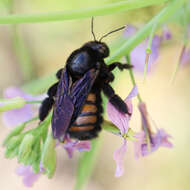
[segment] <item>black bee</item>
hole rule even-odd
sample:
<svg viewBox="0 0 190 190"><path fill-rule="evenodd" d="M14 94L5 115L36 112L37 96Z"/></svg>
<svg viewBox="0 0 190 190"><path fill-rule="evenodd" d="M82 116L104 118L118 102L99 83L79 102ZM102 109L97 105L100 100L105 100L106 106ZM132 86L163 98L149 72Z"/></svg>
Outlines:
<svg viewBox="0 0 190 190"><path fill-rule="evenodd" d="M70 137L80 140L88 140L97 137L98 133L101 129L102 118L101 91L106 95L114 107L122 113L129 114L127 106L121 98L117 95L115 93L109 83L114 80L114 76L111 71L117 67L121 70L131 68L131 66L117 62L107 65L105 64L104 59L109 56L109 49L107 45L100 41L109 34L124 28L123 27L113 31L105 35L98 41L97 41L93 32L93 18L92 21L92 33L94 37L94 41L87 42L80 48L72 52L67 60L65 68L58 71L56 75L59 81L50 87L47 93L48 97L43 101L39 111L39 117L42 122L45 118L53 106L52 129L54 138L64 141L66 135L69 134Z"/></svg>

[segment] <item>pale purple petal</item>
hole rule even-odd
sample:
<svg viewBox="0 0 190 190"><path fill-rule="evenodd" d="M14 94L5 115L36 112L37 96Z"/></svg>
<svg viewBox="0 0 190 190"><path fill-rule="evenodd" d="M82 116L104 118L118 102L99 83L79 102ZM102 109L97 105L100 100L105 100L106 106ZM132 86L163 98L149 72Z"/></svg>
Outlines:
<svg viewBox="0 0 190 190"><path fill-rule="evenodd" d="M141 73L144 73L145 62L146 56L146 49L148 45L148 40L145 40L133 49L130 54L131 59L131 63L134 67L133 70ZM152 49L152 51L149 57L148 67L147 68L147 72L151 72L152 71L154 66L155 66L155 62L159 55L159 51L161 40L162 39L158 36L156 34L153 38L152 43L151 51Z"/></svg>
<svg viewBox="0 0 190 190"><path fill-rule="evenodd" d="M150 124L148 118L148 114L147 110L146 105L144 102L140 102L138 106L139 110L141 114L142 126L143 130L146 131L147 130L150 136L151 132L151 129Z"/></svg>
<svg viewBox="0 0 190 190"><path fill-rule="evenodd" d="M121 133L122 134L128 133L127 132L129 127L128 123L131 117L131 116L127 115L129 114L124 114L120 112L108 101L107 108L106 107L107 111L109 120L120 129ZM132 98L138 94L138 91L136 85L132 90L129 95L125 100L126 105L128 106L129 112L130 113L132 114L132 107L131 98Z"/></svg>
<svg viewBox="0 0 190 190"><path fill-rule="evenodd" d="M32 187L33 185L40 176L41 174L41 172L40 172L36 174L33 171L31 166L27 166L21 165L17 168L16 173L18 174L16 175L23 176L23 181L24 185L28 187Z"/></svg>
<svg viewBox="0 0 190 190"><path fill-rule="evenodd" d="M186 65L190 63L190 49L185 48L183 52L182 53L180 63L182 66Z"/></svg>
<svg viewBox="0 0 190 190"><path fill-rule="evenodd" d="M26 105L22 108L10 110L6 112L5 111L2 115L2 120L5 125L9 127L14 127L32 118L34 114L33 115L33 110L32 110L30 105Z"/></svg>
<svg viewBox="0 0 190 190"><path fill-rule="evenodd" d="M133 98L137 96L138 92L138 89L136 85L135 85L125 100L125 101Z"/></svg>
<svg viewBox="0 0 190 190"><path fill-rule="evenodd" d="M158 132L156 133L154 138L156 139L155 142L156 140L158 145L159 143L159 145L164 147L171 148L173 147L173 144L170 142L169 142L168 138L171 138L171 135L167 134L169 133L166 133L164 129L160 129L156 131Z"/></svg>
<svg viewBox="0 0 190 190"><path fill-rule="evenodd" d="M124 31L123 35L127 38L131 37L132 36L137 32L137 28L132 25L127 25Z"/></svg>
<svg viewBox="0 0 190 190"><path fill-rule="evenodd" d="M108 101L107 107L107 111L109 120L120 129L121 133L123 134L127 133L129 126L128 127L128 122L130 118L130 116L126 114L124 114L120 112L109 102Z"/></svg>
<svg viewBox="0 0 190 190"><path fill-rule="evenodd" d="M6 126L11 127L13 127L19 125L19 124L24 122L30 119L34 116L34 112L32 108L32 105L26 104L23 108L15 109L5 112L2 115L2 119ZM44 95L37 96L33 96L29 94L26 93L20 89L16 87L8 87L4 92L4 97L7 98L22 97L26 100L31 100L29 101L36 100L42 100L44 97Z"/></svg>
<svg viewBox="0 0 190 190"><path fill-rule="evenodd" d="M4 93L4 97L7 98L11 98L15 97L19 96L17 97L22 97L26 100L31 100L29 101L36 100L43 100L47 95L44 94L36 96L31 95L24 92L24 91L17 87L11 86L13 87L10 87L6 89L5 89L3 93Z"/></svg>
<svg viewBox="0 0 190 190"><path fill-rule="evenodd" d="M127 147L127 143L125 139L124 140L123 145L118 149L114 152L113 158L116 162L116 169L115 176L118 177L122 176L124 172L124 158L126 151Z"/></svg>
<svg viewBox="0 0 190 190"><path fill-rule="evenodd" d="M91 142L87 140L85 141L72 140L68 137L66 137L64 147L68 154L69 158L72 158L73 154L74 151L77 150L80 152L86 151L90 151L91 146Z"/></svg>
<svg viewBox="0 0 190 190"><path fill-rule="evenodd" d="M140 132L135 134L135 139L136 137L137 141L133 141L134 143L134 149L135 159L138 159L141 155L141 146L145 141L145 135L144 131L142 131Z"/></svg>

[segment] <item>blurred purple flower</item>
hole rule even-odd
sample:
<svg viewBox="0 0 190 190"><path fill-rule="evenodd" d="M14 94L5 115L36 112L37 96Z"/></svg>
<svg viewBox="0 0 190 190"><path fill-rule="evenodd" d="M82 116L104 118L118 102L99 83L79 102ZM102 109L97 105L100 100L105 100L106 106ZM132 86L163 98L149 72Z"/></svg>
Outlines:
<svg viewBox="0 0 190 190"><path fill-rule="evenodd" d="M67 136L65 140L65 141L64 145L63 145L68 154L69 158L72 158L73 154L74 151L77 150L80 152L86 151L90 151L91 145L90 141L86 140L86 141L73 140Z"/></svg>
<svg viewBox="0 0 190 190"><path fill-rule="evenodd" d="M120 112L109 102L108 101L107 107L107 111L109 120L120 129L121 135L122 136L126 134L127 134L129 127L129 121L131 117L127 114L124 114ZM113 157L116 162L116 169L115 176L118 177L122 176L124 171L123 163L124 161L124 157L126 150L127 142L125 138L123 138L123 145L118 149L114 152L114 156ZM130 113L132 114L132 106L131 99L137 95L138 93L137 87L135 86L132 90L128 96L125 100L126 105L128 106L129 112Z"/></svg>
<svg viewBox="0 0 190 190"><path fill-rule="evenodd" d="M142 131L136 134L136 139L137 137L138 141L134 141L135 151L135 159L137 159L141 156L146 156L152 153L158 149L158 148L162 146L163 147L171 148L173 147L172 143L168 141L168 138L172 137L163 130L165 129L158 129L156 133L151 133L151 140L150 149L149 151L146 139L146 135L144 131Z"/></svg>
<svg viewBox="0 0 190 190"><path fill-rule="evenodd" d="M180 65L184 66L190 63L190 49L187 49L185 46L182 50L182 52L180 58Z"/></svg>
<svg viewBox="0 0 190 190"><path fill-rule="evenodd" d="M173 146L168 140L169 137L171 137L170 135L166 133L163 129L158 129L156 133L151 132L151 128L148 119L148 114L145 103L141 102L139 105L139 110L141 114L142 126L142 128L143 130L135 135L138 140L136 141L134 141L135 153L135 158L137 159L141 156L145 156L155 151L161 146L170 148ZM147 140L148 137L150 141L150 149L149 151L149 146Z"/></svg>
<svg viewBox="0 0 190 190"><path fill-rule="evenodd" d="M32 166L28 165L29 166L20 165L17 169L16 171L17 175L22 176L23 176L23 182L26 187L32 187L33 185L38 179L41 175L43 173L44 169L42 167L39 173L34 173L33 168L32 170Z"/></svg>
<svg viewBox="0 0 190 190"><path fill-rule="evenodd" d="M133 70L141 73L144 73L145 62L146 56L146 50L148 46L148 39L145 40L134 48L130 53L131 64L134 66ZM154 66L155 66L155 62L159 55L159 50L162 38L157 35L156 35L153 37L151 49L151 54L150 54L148 63L147 72L151 72L152 71ZM124 30L124 35L126 38L131 37L133 32L134 32L135 35L136 28L134 26L130 25L129 24L126 28L125 32ZM128 30L129 32L126 31Z"/></svg>
<svg viewBox="0 0 190 190"><path fill-rule="evenodd" d="M172 38L172 34L167 25L164 25L162 28L162 36L161 36L163 41L164 39L166 41L171 39Z"/></svg>
<svg viewBox="0 0 190 190"><path fill-rule="evenodd" d="M30 119L34 116L34 110L32 109L32 105L27 104L23 107L18 109L14 109L3 113L2 115L2 119L6 126L11 127L13 127L17 125ZM25 99L26 100L31 100L29 101L36 100L42 100L44 96L44 95L37 96L35 97L31 95L26 93L20 89L16 87L8 87L4 92L4 97L6 98L21 97Z"/></svg>

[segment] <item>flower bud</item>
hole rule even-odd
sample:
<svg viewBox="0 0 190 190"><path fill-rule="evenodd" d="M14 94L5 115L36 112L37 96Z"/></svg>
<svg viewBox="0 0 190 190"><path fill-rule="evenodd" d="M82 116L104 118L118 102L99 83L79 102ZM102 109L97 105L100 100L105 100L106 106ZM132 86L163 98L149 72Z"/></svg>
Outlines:
<svg viewBox="0 0 190 190"><path fill-rule="evenodd" d="M35 142L34 140L35 140L34 136L31 134L27 134L22 141L21 144L19 148L18 157L18 161L24 163L26 163L27 165L28 160L29 160L32 149L32 147Z"/></svg>
<svg viewBox="0 0 190 190"><path fill-rule="evenodd" d="M48 135L48 137L47 137L42 151L42 155L41 160L43 167L49 178L53 177L54 171L55 173L56 165L56 153L55 148L56 142L52 137L52 135Z"/></svg>
<svg viewBox="0 0 190 190"><path fill-rule="evenodd" d="M18 126L13 130L12 130L6 138L3 143L4 146L7 145L7 144L11 138L20 134L23 130L25 126L25 123L22 123L22 124Z"/></svg>

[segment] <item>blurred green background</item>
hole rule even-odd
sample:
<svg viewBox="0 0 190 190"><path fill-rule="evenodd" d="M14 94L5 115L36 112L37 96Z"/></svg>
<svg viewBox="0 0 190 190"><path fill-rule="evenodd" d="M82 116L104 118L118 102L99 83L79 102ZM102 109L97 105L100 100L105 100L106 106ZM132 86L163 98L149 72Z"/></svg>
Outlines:
<svg viewBox="0 0 190 190"><path fill-rule="evenodd" d="M190 142L190 109L189 96L190 98L189 78L190 68L189 64L181 68L178 73L175 82L171 85L170 80L177 63L183 43L182 38L182 30L177 24L173 24L169 27L172 29L173 36L172 40L162 45L159 58L157 62L155 71L147 76L146 83L143 83L143 76L135 74L140 92L151 116L159 128L163 128L172 135L173 149L160 148L158 151L147 157L138 160L134 160L133 144L129 141L125 162L125 174L120 178L114 178L115 167L115 163L113 159L113 151L120 146L122 139L107 132L102 131L101 135L103 140L99 156L92 176L86 188L90 190L117 189L124 190L129 189L140 190L165 190L169 189L178 190L190 190L190 166L189 162L190 158L189 146ZM25 24L17 26L5 25L0 25L0 64L1 68L0 73L1 78L0 83L0 93L9 86L22 86L31 80L50 75L55 72L64 65L67 58L71 52L79 47L85 42L93 39L90 30L90 19L84 19L83 20L33 24ZM34 13L75 9L95 6L111 2L116 2L116 0L98 0L94 1L86 0L81 1L75 0L65 1L67 0L27 0L29 1L20 0L14 1L8 11L4 4L7 1L0 0L0 14L5 16L8 12L19 13ZM48 180L46 176L42 176L35 184L33 190L48 189L61 190L65 189L70 190L73 188L76 176L77 162L80 153L76 153L72 159L68 159L65 151L59 147L57 151L58 153L58 163L56 173L53 179ZM95 18L95 33L98 38L111 30L126 24L132 24L140 28L160 10L161 6L155 6L113 15ZM16 160L11 160L5 159L3 146L0 149L0 187L5 190L14 189L26 189L21 182L21 178L15 174L15 170L18 164ZM122 98L126 97L132 87L127 70L126 71L122 73L118 73L115 81L113 85L115 90ZM140 117L137 107L137 101L134 101L134 114L131 123L131 127L136 130L140 130ZM15 32L16 31L24 44L23 51L26 51L27 55L24 59L15 46ZM0 137L2 141L10 130L5 127L1 121L0 130L1 130ZM106 43L110 44L122 34L118 32L105 39ZM23 64L28 66L23 70Z"/></svg>

